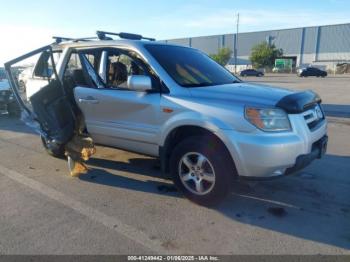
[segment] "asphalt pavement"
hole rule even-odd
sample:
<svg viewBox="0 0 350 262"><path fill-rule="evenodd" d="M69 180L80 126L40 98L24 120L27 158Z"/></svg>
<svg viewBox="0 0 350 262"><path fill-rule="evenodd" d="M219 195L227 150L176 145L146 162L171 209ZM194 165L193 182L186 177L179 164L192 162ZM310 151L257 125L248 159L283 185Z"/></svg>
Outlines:
<svg viewBox="0 0 350 262"><path fill-rule="evenodd" d="M176 191L167 177L162 177L157 159L105 147L98 146L96 155L88 162L89 173L76 178L69 177L66 160L49 157L41 146L40 137L21 122L3 114L0 118L0 254L350 254L350 119L345 113L329 117L329 146L327 154L323 159L315 161L303 171L295 175L265 182L240 182L236 184L232 193L220 206L210 209L193 204ZM323 88L316 84L322 79L306 79L324 94L325 104L346 106L349 101L349 77L345 90L341 83L335 83L337 95L327 93L325 82ZM278 78L266 77L257 80L265 83L278 82ZM282 76L279 81L291 82L300 80ZM297 81L297 88L306 88L307 84L300 86ZM330 78L325 80L330 84Z"/></svg>

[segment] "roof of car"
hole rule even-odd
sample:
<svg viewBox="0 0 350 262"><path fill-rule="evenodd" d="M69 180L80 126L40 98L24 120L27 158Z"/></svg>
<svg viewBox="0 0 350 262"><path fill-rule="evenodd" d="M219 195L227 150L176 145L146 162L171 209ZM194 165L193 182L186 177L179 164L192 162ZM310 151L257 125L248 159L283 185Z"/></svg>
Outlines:
<svg viewBox="0 0 350 262"><path fill-rule="evenodd" d="M119 39L117 40L98 40L80 41L76 42L74 41L70 41L59 43L60 44L55 43L52 45L54 49L63 49L67 47L75 48L84 47L90 47L111 46L127 46L137 48L141 47L148 44L157 45L164 45L179 46L181 45L169 44L165 42L157 41L134 40Z"/></svg>

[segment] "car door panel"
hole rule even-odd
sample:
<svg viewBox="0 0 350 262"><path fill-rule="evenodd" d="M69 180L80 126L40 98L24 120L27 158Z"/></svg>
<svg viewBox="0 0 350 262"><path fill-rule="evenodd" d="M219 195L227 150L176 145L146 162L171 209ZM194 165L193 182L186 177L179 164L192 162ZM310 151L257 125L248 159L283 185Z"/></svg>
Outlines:
<svg viewBox="0 0 350 262"><path fill-rule="evenodd" d="M59 80L54 62L52 46L45 46L15 59L5 63L5 68L7 72L12 90L20 106L25 113L23 118L26 123L31 126L37 128L37 130L46 141L50 141L50 145L58 147L68 142L74 134L75 126L75 116L66 94L61 81ZM50 59L52 66L50 70L48 61L42 64L43 72L37 72L38 77L46 78L46 81L37 82L36 87L36 92L32 92L30 96L27 94L20 92L18 80L14 75L14 68L21 64L26 64L26 61L31 60L37 56L44 57L48 60ZM46 74L51 70L51 74ZM53 73L54 78L50 78Z"/></svg>
<svg viewBox="0 0 350 262"><path fill-rule="evenodd" d="M77 87L74 91L75 98L78 105L84 115L87 128L90 135L94 138L96 142L101 144L110 145L121 148L130 148L130 142L141 147L137 148L132 150L153 155L157 149L157 136L159 129L159 123L158 119L160 104L160 94L112 89L98 89L82 87Z"/></svg>
<svg viewBox="0 0 350 262"><path fill-rule="evenodd" d="M79 86L74 89L74 94L75 100L78 106L83 113L87 129L89 133L97 143L152 155L158 155L158 149L157 136L159 129L160 92L150 92L136 91L125 88L116 88L106 87L98 73L94 70L85 57L80 54L80 58L84 69L88 76L94 84L95 88L85 87ZM100 67L104 67L101 62Z"/></svg>

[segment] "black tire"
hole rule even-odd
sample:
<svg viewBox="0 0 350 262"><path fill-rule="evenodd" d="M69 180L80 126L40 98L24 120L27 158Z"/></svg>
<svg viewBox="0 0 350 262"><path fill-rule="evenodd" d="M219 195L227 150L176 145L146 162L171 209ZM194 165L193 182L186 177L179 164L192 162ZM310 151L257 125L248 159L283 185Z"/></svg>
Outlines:
<svg viewBox="0 0 350 262"><path fill-rule="evenodd" d="M174 149L170 158L170 172L175 186L190 200L200 205L207 206L214 206L224 199L231 191L236 174L235 167L231 158L223 144L215 138L210 136L191 136L180 142ZM190 152L197 152L206 157L209 161L214 170L215 181L213 184L212 189L205 194L199 195L192 192L185 186L180 177L180 169L181 159ZM192 180L194 186L195 182L196 181ZM206 184L206 181L202 182Z"/></svg>
<svg viewBox="0 0 350 262"><path fill-rule="evenodd" d="M48 143L43 136L41 136L41 140L46 152L51 156L62 159L65 158L65 152L64 145L56 146L57 147L49 146Z"/></svg>
<svg viewBox="0 0 350 262"><path fill-rule="evenodd" d="M21 116L21 110L17 102L15 101L12 102L7 105L8 116L9 115L10 117L17 118Z"/></svg>

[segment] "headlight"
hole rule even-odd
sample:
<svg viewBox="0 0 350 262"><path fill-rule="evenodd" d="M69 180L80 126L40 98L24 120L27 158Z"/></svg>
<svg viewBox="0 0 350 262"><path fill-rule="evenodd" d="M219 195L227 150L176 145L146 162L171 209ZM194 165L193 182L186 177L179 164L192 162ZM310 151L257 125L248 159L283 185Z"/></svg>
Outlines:
<svg viewBox="0 0 350 262"><path fill-rule="evenodd" d="M271 109L265 108L261 108L245 107L245 118L252 124L258 128L264 131L270 131L274 132L281 131L290 131L291 127L290 122L288 116L284 110L275 108Z"/></svg>

